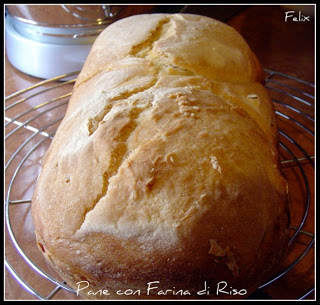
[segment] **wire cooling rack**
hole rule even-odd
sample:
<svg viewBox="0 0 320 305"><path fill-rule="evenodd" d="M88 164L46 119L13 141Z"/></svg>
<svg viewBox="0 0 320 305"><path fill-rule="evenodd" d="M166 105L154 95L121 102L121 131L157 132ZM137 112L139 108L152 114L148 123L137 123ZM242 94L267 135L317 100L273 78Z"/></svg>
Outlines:
<svg viewBox="0 0 320 305"><path fill-rule="evenodd" d="M75 291L59 278L53 270L46 263L37 248L31 218L30 208L33 189L41 166L41 160L51 142L60 123L63 118L78 71L42 82L8 96L5 100L5 155L6 159L5 168L5 186L6 190L5 203L5 221L7 229L5 239L5 265L7 269L18 282L23 287L37 299L62 299L67 293L69 298L73 299L77 298ZM270 70L265 70L266 76L265 84L274 103L279 129L279 146L282 169L289 183L290 194L292 201L291 237L289 243L288 262L280 273L262 285L255 294L259 298L274 298L267 288L277 286L279 282L296 270L306 256L314 246L315 237L314 232L314 154L315 123L314 85L291 76ZM307 289L300 295L293 297L297 299L304 299L314 291L314 280L308 280ZM65 294L58 296L60 291Z"/></svg>

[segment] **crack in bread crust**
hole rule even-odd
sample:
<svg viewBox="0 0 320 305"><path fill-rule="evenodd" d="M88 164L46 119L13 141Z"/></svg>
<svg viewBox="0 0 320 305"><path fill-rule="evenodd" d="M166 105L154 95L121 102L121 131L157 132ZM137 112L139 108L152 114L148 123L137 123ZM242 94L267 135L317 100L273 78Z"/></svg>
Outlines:
<svg viewBox="0 0 320 305"><path fill-rule="evenodd" d="M79 230L85 220L87 214L94 209L99 202L103 197L107 196L110 179L114 177L118 174L120 168L124 161L127 157L130 152L128 151L127 144L129 138L134 131L137 126L137 121L141 113L143 112L153 105L149 104L147 106L141 107L136 106L132 106L128 115L130 119L128 123L120 130L118 134L114 139L117 143L116 147L111 151L110 158L110 162L107 170L103 172L102 177L102 187L101 191L97 196L90 206L84 212L82 221ZM125 102L130 104L130 99ZM104 115L106 116L110 111L109 111ZM141 92L143 92L149 89L148 88ZM119 99L115 99L118 101L120 100L120 96ZM111 109L113 105L109 108ZM134 93L131 94L134 96Z"/></svg>
<svg viewBox="0 0 320 305"><path fill-rule="evenodd" d="M171 20L169 17L168 17L163 20L160 21L158 25L154 31L150 33L149 37L144 41L137 45L133 46L130 52L129 51L129 55L137 57L146 57L148 53L152 50L155 43L163 36L164 32L164 26L169 24Z"/></svg>
<svg viewBox="0 0 320 305"><path fill-rule="evenodd" d="M146 59L155 67L157 75L191 75L195 75L193 71L181 67L173 63L172 58L165 53L157 54L158 51L156 47L157 42L161 41L171 35L170 33L173 33L176 26L175 19L173 15L160 21L155 31L153 31L148 39L141 43L132 47L131 51L129 53L130 56L142 58Z"/></svg>
<svg viewBox="0 0 320 305"><path fill-rule="evenodd" d="M106 105L100 113L93 117L88 119L87 124L88 132L89 136L91 136L95 133L99 126L100 122L104 121L103 120L117 103L128 99L136 94L139 94L151 88L156 84L157 80L158 79L153 79L147 86L141 87L137 87L134 89L130 91L126 91L122 92L117 96L115 98L109 99L106 101Z"/></svg>
<svg viewBox="0 0 320 305"><path fill-rule="evenodd" d="M145 40L135 45L133 45L126 55L122 57L123 58L130 56L128 57L136 57L145 58L150 50L152 50L154 43L160 39L163 34L163 26L171 22L171 20L170 16L168 16L163 19L159 21L157 26L156 27L148 36ZM93 73L88 77L82 80L78 79L75 85L75 87L79 87L87 82L92 78L101 72L109 69L109 65L108 64L102 68L99 68ZM112 53L113 53L112 49L107 50ZM117 54L114 55L117 56Z"/></svg>

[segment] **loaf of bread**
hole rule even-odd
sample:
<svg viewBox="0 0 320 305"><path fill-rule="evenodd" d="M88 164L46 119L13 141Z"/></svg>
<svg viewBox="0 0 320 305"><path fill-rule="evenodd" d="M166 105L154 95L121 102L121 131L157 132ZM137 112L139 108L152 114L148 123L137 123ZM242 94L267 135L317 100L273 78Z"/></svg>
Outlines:
<svg viewBox="0 0 320 305"><path fill-rule="evenodd" d="M107 27L96 40L75 85L66 114L43 161L43 166L33 195L32 210L35 231L39 247L52 266L71 287L84 298L121 299L246 298L277 271L287 248L289 220L289 205L287 183L280 171L276 120L272 103L263 85L263 72L257 59L240 34L227 25L207 17L189 14L145 14L125 18Z"/></svg>

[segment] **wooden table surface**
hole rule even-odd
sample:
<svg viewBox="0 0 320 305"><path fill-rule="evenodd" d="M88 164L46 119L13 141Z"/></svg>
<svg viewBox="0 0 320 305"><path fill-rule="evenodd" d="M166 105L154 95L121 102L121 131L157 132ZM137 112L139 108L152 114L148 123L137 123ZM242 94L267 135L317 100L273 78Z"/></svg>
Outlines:
<svg viewBox="0 0 320 305"><path fill-rule="evenodd" d="M224 16L224 21L241 33L257 56L264 68L284 73L314 84L315 74L315 25L313 15L308 11L310 21L294 21L292 17L285 21L285 12L294 10L297 17L300 11L296 8L284 8L278 5L247 5L226 20ZM297 299L314 286L314 249L313 246L303 259L283 277L260 291L257 298L288 299ZM6 233L6 256L15 269L21 273L24 279L34 287L38 287L45 295L54 285L49 284L39 276L34 276L28 267L20 266L21 257L16 254ZM42 80L25 74L15 69L5 58L5 92L6 96L37 83ZM283 169L293 193L294 209L292 217L292 223L299 222L301 215L299 201L304 202L306 195L301 184L301 176L296 166L288 166ZM300 163L308 180L310 189L310 210L305 224L303 228L306 232L314 233L314 169L308 162ZM6 271L5 278L5 299L30 300L37 299L17 283L10 273ZM284 121L279 124L302 140L303 147L310 155L314 155L314 138L298 128L293 130L291 125L287 128ZM195 13L217 18L220 7L212 5L192 5L185 8L185 13ZM300 236L291 248L288 258L290 262L296 258L310 242L310 236ZM24 237L26 228L32 233L32 224L24 223L30 221L30 208L26 206L21 213L17 222L24 225L16 231ZM77 296L61 290L52 298L57 299L73 299ZM6 154L7 160L16 148L10 137L6 143ZM18 182L24 190L24 196L30 197L31 188L25 188L25 182L22 177ZM6 187L7 187L13 170L8 169L6 173ZM306 109L310 116L314 116L314 109ZM314 130L313 123L308 122L308 129ZM306 298L314 300L314 292ZM16 107L17 114L23 108ZM40 163L36 163L37 171ZM71 90L71 84L67 90Z"/></svg>

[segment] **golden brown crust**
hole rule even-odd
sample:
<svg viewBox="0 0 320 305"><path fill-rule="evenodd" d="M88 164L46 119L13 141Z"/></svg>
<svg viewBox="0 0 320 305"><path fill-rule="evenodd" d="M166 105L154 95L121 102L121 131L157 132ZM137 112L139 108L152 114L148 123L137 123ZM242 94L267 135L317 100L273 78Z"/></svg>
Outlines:
<svg viewBox="0 0 320 305"><path fill-rule="evenodd" d="M287 184L280 172L277 148L277 130L272 104L264 87L258 82L261 76L261 69L256 58L239 34L220 22L202 16L154 14L130 17L113 24L98 38L76 83L66 116L60 126L43 162L43 168L34 193L32 205L33 218L38 241L50 262L68 283L76 289L78 281L89 281L91 290L108 289L111 294L101 298L124 298L116 292L120 289L140 289L141 295L125 296L129 298L160 298L155 289L147 296L147 282L158 281L162 289L188 289L192 295L180 296L187 298L197 297L197 291L201 290L205 281L213 286L224 280L231 286L245 288L249 294L275 271L286 248L288 221ZM86 298L94 298L84 290L80 294ZM179 298L170 294L166 298Z"/></svg>

